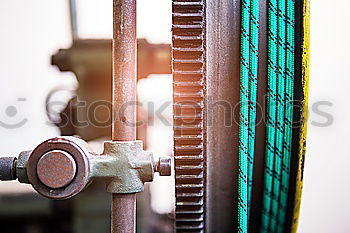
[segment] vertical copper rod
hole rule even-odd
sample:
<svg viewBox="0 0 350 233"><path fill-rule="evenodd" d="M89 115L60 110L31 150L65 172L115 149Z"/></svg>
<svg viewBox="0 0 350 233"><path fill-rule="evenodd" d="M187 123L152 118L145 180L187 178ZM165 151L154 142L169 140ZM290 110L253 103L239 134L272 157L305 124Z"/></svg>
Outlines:
<svg viewBox="0 0 350 233"><path fill-rule="evenodd" d="M113 0L113 113L112 136L112 140L117 141L131 141L136 140L136 129L135 125L136 121L136 45L136 0ZM134 233L136 230L136 194L112 194L111 233Z"/></svg>
<svg viewBox="0 0 350 233"><path fill-rule="evenodd" d="M114 22L113 23L114 30L113 31L113 115L112 136L112 140L125 141L131 141L136 139L136 129L135 125L136 121L136 51L137 47L136 34L136 0L114 0L113 13Z"/></svg>
<svg viewBox="0 0 350 233"><path fill-rule="evenodd" d="M135 216L136 210L136 194L112 194L112 221L111 232L114 233L132 233L136 232L136 220Z"/></svg>

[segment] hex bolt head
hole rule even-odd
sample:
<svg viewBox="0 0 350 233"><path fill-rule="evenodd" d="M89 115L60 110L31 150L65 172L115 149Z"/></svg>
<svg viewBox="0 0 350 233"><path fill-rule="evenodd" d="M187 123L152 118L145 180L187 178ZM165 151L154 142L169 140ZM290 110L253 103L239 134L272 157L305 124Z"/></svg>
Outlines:
<svg viewBox="0 0 350 233"><path fill-rule="evenodd" d="M61 188L71 183L75 177L77 168L76 169L76 164L72 156L68 153L64 151L60 150L54 150L48 152L42 156L38 162L37 167L37 174L40 181L45 185L50 188L55 189Z"/></svg>
<svg viewBox="0 0 350 233"><path fill-rule="evenodd" d="M157 163L155 169L156 172L159 172L159 175L162 176L170 176L171 174L171 158L161 157Z"/></svg>
<svg viewBox="0 0 350 233"><path fill-rule="evenodd" d="M16 175L15 170L17 158L15 157L1 157L0 160L0 180L5 181L10 180L14 180L16 179Z"/></svg>

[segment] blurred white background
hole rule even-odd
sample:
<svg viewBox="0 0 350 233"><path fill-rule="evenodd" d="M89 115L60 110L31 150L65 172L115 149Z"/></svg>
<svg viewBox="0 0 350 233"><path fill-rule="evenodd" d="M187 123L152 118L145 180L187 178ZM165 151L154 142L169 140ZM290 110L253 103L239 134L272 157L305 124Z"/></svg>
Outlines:
<svg viewBox="0 0 350 233"><path fill-rule="evenodd" d="M311 110L309 121L307 155L305 167L305 179L299 232L306 233L312 232L327 233L350 233L350 185L348 185L350 176L349 134L350 130L350 76L349 72L350 62L350 0L311 0L311 68L310 91L310 107L320 101L328 101L333 105L321 109L332 115L334 121L329 127L316 127L312 121L323 122L325 118L315 115ZM6 129L0 126L0 146L2 155L14 155L23 150L32 148L45 139L59 134L57 129L47 124L44 102L46 96L51 89L59 85L76 86L76 80L72 74L60 72L50 65L50 56L60 48L69 47L71 42L67 0L0 0L0 121L10 124L15 124L27 118L24 126L17 129ZM155 43L171 43L171 0L138 0L138 37L145 37ZM79 0L79 35L84 38L98 37L103 38L111 36L112 27L111 0ZM159 85L170 85L164 92L171 91L171 82L164 82ZM5 192L9 186L1 184L0 192ZM16 189L28 190L27 186L15 185ZM23 97L26 101L18 101ZM12 106L18 111L14 112Z"/></svg>

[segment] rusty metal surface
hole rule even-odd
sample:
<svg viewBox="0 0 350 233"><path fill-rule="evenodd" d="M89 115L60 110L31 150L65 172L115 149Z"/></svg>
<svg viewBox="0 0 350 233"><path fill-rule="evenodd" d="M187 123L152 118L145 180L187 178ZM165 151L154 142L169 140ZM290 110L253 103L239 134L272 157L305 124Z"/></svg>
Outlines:
<svg viewBox="0 0 350 233"><path fill-rule="evenodd" d="M113 0L113 78L112 99L113 103L112 130L112 140L117 141L132 141L136 140L136 128L134 124L136 123L136 34L136 0ZM111 233L132 233L136 231L136 194L112 194ZM127 103L135 105L124 108Z"/></svg>
<svg viewBox="0 0 350 233"><path fill-rule="evenodd" d="M76 174L76 164L72 156L65 151L57 150L52 151L48 152L42 156L38 162L37 167L37 174L40 181L47 186L54 189L61 188L69 184L73 181L74 177Z"/></svg>
<svg viewBox="0 0 350 233"><path fill-rule="evenodd" d="M88 156L91 154L86 143L80 139L72 137L60 137L47 140L34 149L29 157L28 161L26 165L27 171L27 175L30 182L35 190L42 195L48 198L55 199L66 199L74 196L81 192L90 182L91 178L89 175L89 167ZM53 150L58 150L67 152L69 155L73 157L76 164L76 174L70 184L66 186L58 188L53 188L46 185L39 179L37 171L38 171L38 164L43 155ZM42 178L50 183L55 183L49 177L47 178Z"/></svg>
<svg viewBox="0 0 350 233"><path fill-rule="evenodd" d="M159 172L162 176L169 176L171 173L171 159L161 157L157 163L153 160L153 153L148 151L143 151L143 143L141 140L131 141L104 141L104 152L99 155L91 151L88 146L83 140L73 137L57 137L49 140L42 143L31 152L23 152L16 163L16 158L10 158L11 166L18 165L13 169L21 172L20 177L24 171L26 171L29 181L40 194L53 199L62 199L71 197L77 194L81 191L94 179L106 182L107 191L111 193L126 194L132 194L144 191L144 183L153 181L155 172Z"/></svg>
<svg viewBox="0 0 350 233"><path fill-rule="evenodd" d="M173 109L174 113L174 145L175 165L176 229L177 232L203 232L205 227L205 194L206 132L205 126L206 98L205 37L205 0L173 0L173 23L172 27L173 35L173 73L174 105Z"/></svg>
<svg viewBox="0 0 350 233"><path fill-rule="evenodd" d="M112 140L121 141L132 141L136 139L136 59L136 0L114 0L113 11L113 28L114 26L113 35L113 95L112 99L113 103L113 107Z"/></svg>
<svg viewBox="0 0 350 233"><path fill-rule="evenodd" d="M131 216L134 216L136 212L136 195L134 194L113 194L112 197L112 212L111 217L112 223L111 232L114 233L132 233L136 231L136 218L131 218Z"/></svg>
<svg viewBox="0 0 350 233"><path fill-rule="evenodd" d="M16 179L16 172L15 168L16 166L16 162L17 158L15 157L0 157L0 180L4 181L8 180L12 180Z"/></svg>

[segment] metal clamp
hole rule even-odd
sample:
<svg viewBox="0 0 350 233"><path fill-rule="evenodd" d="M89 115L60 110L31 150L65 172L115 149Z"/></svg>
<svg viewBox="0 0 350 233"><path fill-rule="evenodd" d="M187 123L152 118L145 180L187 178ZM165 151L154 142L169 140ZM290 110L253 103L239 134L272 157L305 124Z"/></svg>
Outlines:
<svg viewBox="0 0 350 233"><path fill-rule="evenodd" d="M104 151L102 155L92 157L90 161L92 169L92 176L95 178L102 178L106 180L107 184L107 191L113 193L136 193L144 190L143 183L153 181L155 169L155 165L152 153L147 151L143 151L142 145L142 141L108 141L104 143Z"/></svg>
<svg viewBox="0 0 350 233"><path fill-rule="evenodd" d="M22 152L18 158L10 157L0 159L0 173L2 180L12 180L17 178L21 183L30 183L37 192L46 197L53 199L66 199L75 196L90 184L94 179L106 182L107 192L123 194L140 192L144 190L144 182L149 182L153 181L154 173L158 172L162 175L170 175L171 166L171 162L170 158L160 158L159 162L155 163L152 152L144 151L142 141L108 141L104 143L104 152L100 155L93 153L85 141L75 137L57 137L43 142L32 151L28 151Z"/></svg>

